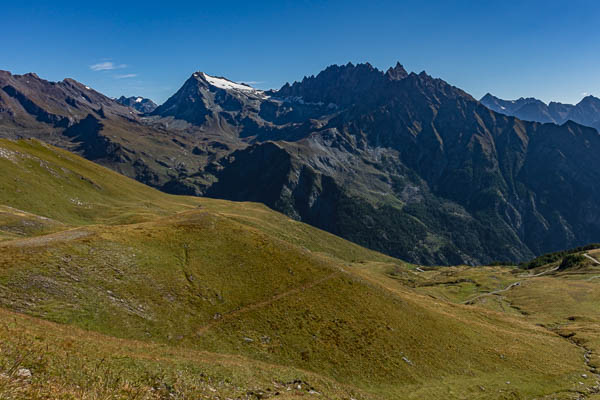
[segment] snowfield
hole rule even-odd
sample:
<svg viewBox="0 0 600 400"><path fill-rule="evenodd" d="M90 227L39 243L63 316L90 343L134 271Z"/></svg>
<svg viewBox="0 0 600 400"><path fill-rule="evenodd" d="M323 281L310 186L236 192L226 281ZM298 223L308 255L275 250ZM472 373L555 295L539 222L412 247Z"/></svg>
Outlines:
<svg viewBox="0 0 600 400"><path fill-rule="evenodd" d="M243 84L236 83L223 78L219 78L213 77L202 72L204 78L212 85L219 88L228 90L232 89L237 90L249 92L261 92L247 85Z"/></svg>

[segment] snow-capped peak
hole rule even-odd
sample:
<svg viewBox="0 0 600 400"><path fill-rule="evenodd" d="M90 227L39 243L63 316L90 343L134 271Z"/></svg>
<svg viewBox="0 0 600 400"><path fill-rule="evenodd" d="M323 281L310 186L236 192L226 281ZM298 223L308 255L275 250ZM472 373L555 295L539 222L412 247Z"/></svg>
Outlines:
<svg viewBox="0 0 600 400"><path fill-rule="evenodd" d="M143 98L141 97L139 97L135 99L135 102L138 103L142 102Z"/></svg>
<svg viewBox="0 0 600 400"><path fill-rule="evenodd" d="M207 82L213 86L223 89L228 90L237 90L247 92L261 92L245 84L236 83L228 80L224 78L220 78L214 77L204 73L201 74ZM198 76L196 73L194 76Z"/></svg>

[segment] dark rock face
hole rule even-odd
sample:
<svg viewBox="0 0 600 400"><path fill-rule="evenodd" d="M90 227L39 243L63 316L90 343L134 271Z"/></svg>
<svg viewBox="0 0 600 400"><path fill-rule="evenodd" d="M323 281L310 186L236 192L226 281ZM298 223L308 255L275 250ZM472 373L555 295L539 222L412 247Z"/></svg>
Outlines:
<svg viewBox="0 0 600 400"><path fill-rule="evenodd" d="M595 128L600 131L600 99L593 96L588 96L582 99L579 103L575 105L552 102L547 105L541 101L534 98L522 98L513 101L503 100L496 97L488 93L480 100L482 104L494 111L507 115L515 116L523 120L540 122L544 123L551 122L561 125L568 121L573 121L583 125Z"/></svg>
<svg viewBox="0 0 600 400"><path fill-rule="evenodd" d="M94 160L101 159L115 153L110 148L111 145L107 139L99 134L103 127L99 120L90 113L87 117L69 127L64 131L64 135L73 139L73 141L79 143L79 149L87 159Z"/></svg>
<svg viewBox="0 0 600 400"><path fill-rule="evenodd" d="M20 123L34 137L45 128L46 138L63 146L78 149L81 154L170 193L203 195L234 200L259 201L286 214L366 246L411 261L427 264L487 263L493 260L518 261L538 254L600 240L600 195L597 183L600 178L600 138L596 130L571 122L561 125L528 122L492 111L463 91L425 73L407 73L399 63L384 73L368 64L332 66L318 74L284 86L279 90L265 92L199 72L192 75L179 91L149 115L141 115L72 81L55 84L28 77L0 76L0 87L12 86L44 111L68 120L68 127L62 128L50 121L39 121L40 112L0 89L0 134L11 137ZM548 115L568 115L573 110L554 103L548 106ZM525 98L520 106L537 113L541 102ZM518 106L496 99L497 107ZM594 110L595 102L589 98L584 109ZM57 89L61 90L47 97L40 95Z"/></svg>
<svg viewBox="0 0 600 400"><path fill-rule="evenodd" d="M172 117L190 122L190 123L199 125L205 122L209 111L202 99L201 93L204 85L207 85L199 79L195 73L194 76L188 79L184 84L181 89L177 92L163 104L155 109L153 114L165 117Z"/></svg>
<svg viewBox="0 0 600 400"><path fill-rule="evenodd" d="M391 67L387 70L386 75L390 80L400 80L405 78L408 77L408 73L402 65L398 62L395 67Z"/></svg>
<svg viewBox="0 0 600 400"><path fill-rule="evenodd" d="M10 85L6 85L1 89L7 94L19 102L20 105L30 114L35 117L37 121L47 123L58 127L63 126L63 127L68 125L68 118L63 117L51 113L38 106L25 95L19 91L14 87Z"/></svg>
<svg viewBox="0 0 600 400"><path fill-rule="evenodd" d="M306 77L300 82L284 86L279 91L271 93L281 98L300 99L304 102L320 104L332 104L342 107L362 103L369 103L375 100L381 90L385 88L386 78L382 73L369 64L354 65L350 63L344 66L330 66L316 76Z"/></svg>
<svg viewBox="0 0 600 400"><path fill-rule="evenodd" d="M158 107L152 100L145 98L137 96L133 97L128 97L122 96L115 101L127 107L131 107L141 113L146 114L150 113Z"/></svg>

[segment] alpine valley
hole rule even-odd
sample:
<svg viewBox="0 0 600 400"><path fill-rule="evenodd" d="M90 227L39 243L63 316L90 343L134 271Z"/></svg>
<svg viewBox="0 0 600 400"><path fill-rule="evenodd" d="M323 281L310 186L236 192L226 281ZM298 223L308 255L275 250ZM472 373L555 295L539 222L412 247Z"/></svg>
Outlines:
<svg viewBox="0 0 600 400"><path fill-rule="evenodd" d="M0 136L7 138L36 138L69 150L165 192L264 203L272 209L372 249L409 261L428 265L481 264L496 260L517 262L548 252L593 242L600 237L600 195L597 183L600 177L600 136L596 130L570 121L561 124L528 122L490 110L460 89L424 73L409 73L399 64L384 73L368 64L331 66L318 74L267 92L199 72L194 73L173 96L157 108L141 98L111 99L76 81L48 82L33 74L16 75L0 71Z"/></svg>

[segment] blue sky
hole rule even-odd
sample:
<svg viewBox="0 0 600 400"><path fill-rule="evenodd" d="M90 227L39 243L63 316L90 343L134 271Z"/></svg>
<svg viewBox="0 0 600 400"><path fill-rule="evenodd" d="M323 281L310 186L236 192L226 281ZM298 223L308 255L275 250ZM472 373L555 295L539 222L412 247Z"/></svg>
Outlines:
<svg viewBox="0 0 600 400"><path fill-rule="evenodd" d="M56 80L72 77L110 96L141 95L163 103L196 69L237 81L254 82L258 88L277 88L287 81L299 80L305 75L315 74L330 64L369 62L382 70L400 61L410 71L425 71L467 91L478 99L488 91L503 98L534 96L546 101L578 102L585 93L600 96L600 28L600 2L591 0L547 1L353 1L280 0L276 1L183 1L91 2L6 0L2 7L0 68L16 73L35 72L45 79Z"/></svg>

